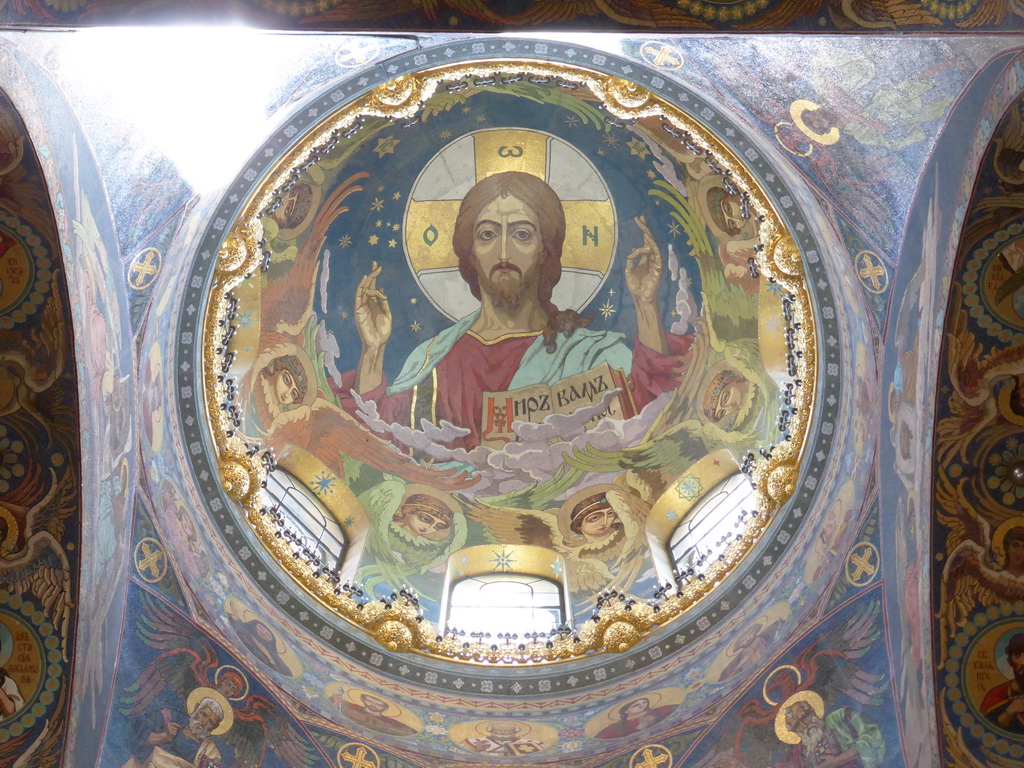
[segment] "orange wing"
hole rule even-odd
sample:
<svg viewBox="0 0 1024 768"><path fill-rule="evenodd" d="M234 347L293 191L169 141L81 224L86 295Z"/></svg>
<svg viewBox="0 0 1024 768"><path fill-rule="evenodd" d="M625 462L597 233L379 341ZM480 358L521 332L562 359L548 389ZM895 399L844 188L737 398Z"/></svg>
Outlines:
<svg viewBox="0 0 1024 768"><path fill-rule="evenodd" d="M261 305L261 325L264 330L300 335L312 311L315 283L327 230L336 218L350 209L343 203L349 195L364 190L357 182L369 176L365 171L348 176L322 205L291 266L285 274L276 279L270 280L262 292Z"/></svg>
<svg viewBox="0 0 1024 768"><path fill-rule="evenodd" d="M338 476L344 478L345 474L342 456L348 456L385 473L399 476L408 482L421 483L448 490L467 488L478 481L465 473L452 470L439 470L425 467L398 451L389 443L377 437L345 411L322 398L317 398L311 406L290 410L279 416L268 431L265 441L280 456L288 445L299 446L314 455Z"/></svg>

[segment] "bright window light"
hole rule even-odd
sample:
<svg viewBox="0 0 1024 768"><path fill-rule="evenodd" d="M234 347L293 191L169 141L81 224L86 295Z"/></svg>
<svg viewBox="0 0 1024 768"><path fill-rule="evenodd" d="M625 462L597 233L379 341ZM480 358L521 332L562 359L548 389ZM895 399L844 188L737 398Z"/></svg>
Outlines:
<svg viewBox="0 0 1024 768"><path fill-rule="evenodd" d="M549 633L565 621L561 589L557 583L543 578L513 573L481 574L464 579L454 585L451 592L448 626L468 634L487 633L492 637L501 634L513 633L521 637L528 633Z"/></svg>
<svg viewBox="0 0 1024 768"><path fill-rule="evenodd" d="M745 475L738 473L721 482L681 520L670 538L669 549L677 571L681 575L688 578L701 573L737 538L741 536L756 506L753 487Z"/></svg>

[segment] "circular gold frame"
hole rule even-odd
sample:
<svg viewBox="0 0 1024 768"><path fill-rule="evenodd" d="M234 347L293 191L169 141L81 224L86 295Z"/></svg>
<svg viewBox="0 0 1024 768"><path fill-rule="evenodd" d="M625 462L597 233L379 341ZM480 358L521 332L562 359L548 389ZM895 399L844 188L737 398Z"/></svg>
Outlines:
<svg viewBox="0 0 1024 768"><path fill-rule="evenodd" d="M701 124L679 108L637 84L581 67L526 59L497 59L440 66L394 79L349 102L308 134L271 169L230 227L220 247L204 323L203 354L204 392L224 491L242 507L249 525L278 564L316 600L342 619L375 636L384 647L394 651L413 651L441 658L479 664L535 664L577 659L599 651L622 652L635 645L643 636L681 616L727 577L756 543L781 505L794 494L801 453L806 441L816 384L815 326L802 261L794 241L765 194L739 159ZM605 599L596 615L578 628L578 636L506 646L464 644L460 638L440 635L433 625L419 616L417 606L405 599L362 603L345 590L336 595L334 582L319 576L313 567L294 554L286 539L276 537L272 520L261 512L267 464L236 435L227 403L228 388L222 368L232 289L261 267L262 215L296 171L314 160L319 149L368 116L396 119L410 119L442 83L524 73L590 89L609 113L620 121L659 116L670 135L686 135L688 142L710 155L740 193L748 193L751 216L756 218L762 247L755 260L761 275L780 284L792 297L792 318L797 349L793 377L803 383L794 389L788 441L780 441L767 456L755 459L750 470L760 513L743 538L734 542L704 576L667 593L656 605L616 599Z"/></svg>

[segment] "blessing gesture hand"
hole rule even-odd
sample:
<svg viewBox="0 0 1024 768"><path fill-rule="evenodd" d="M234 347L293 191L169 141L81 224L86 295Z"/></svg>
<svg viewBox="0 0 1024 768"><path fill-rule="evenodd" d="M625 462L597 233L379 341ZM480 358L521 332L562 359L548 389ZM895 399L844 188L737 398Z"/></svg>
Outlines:
<svg viewBox="0 0 1024 768"><path fill-rule="evenodd" d="M383 268L374 261L370 272L362 278L357 288L355 298L355 320L364 351L374 351L382 349L389 339L392 331L392 316L386 295L377 288L376 280Z"/></svg>
<svg viewBox="0 0 1024 768"><path fill-rule="evenodd" d="M643 216L633 219L643 234L643 245L635 249L628 255L625 270L626 285L637 307L651 305L656 299L663 271L663 264L660 250Z"/></svg>

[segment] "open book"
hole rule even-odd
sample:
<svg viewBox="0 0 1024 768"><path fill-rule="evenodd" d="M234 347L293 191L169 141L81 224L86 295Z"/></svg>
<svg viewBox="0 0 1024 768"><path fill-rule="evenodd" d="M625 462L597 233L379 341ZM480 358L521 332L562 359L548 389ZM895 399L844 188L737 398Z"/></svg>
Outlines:
<svg viewBox="0 0 1024 768"><path fill-rule="evenodd" d="M607 392L616 389L621 390L612 400L606 411L592 420L595 424L604 417L624 419L635 416L635 408L625 376L621 370L611 368L606 362L588 371L565 378L553 385L539 384L502 392L484 392L481 421L483 428L481 443L485 446L498 449L518 439L511 426L514 421L539 423L551 413L570 414L582 407L598 404Z"/></svg>

